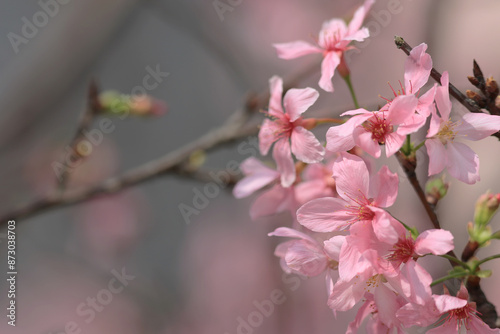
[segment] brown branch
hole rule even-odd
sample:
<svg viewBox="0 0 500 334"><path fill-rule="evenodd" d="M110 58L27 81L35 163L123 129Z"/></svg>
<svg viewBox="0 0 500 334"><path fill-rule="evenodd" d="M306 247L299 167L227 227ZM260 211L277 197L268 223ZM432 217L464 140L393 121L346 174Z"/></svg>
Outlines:
<svg viewBox="0 0 500 334"><path fill-rule="evenodd" d="M109 178L97 186L85 187L74 189L69 189L63 193L59 191L54 191L46 196L4 214L0 218L0 226L5 225L9 219L18 219L32 216L47 210L71 205L86 201L101 195L111 194L167 174L181 174L188 177L189 173L183 170L183 166L193 152L201 150L209 151L242 138L257 134L259 122L247 123L254 112L266 106L269 99L269 94L267 90L259 95L251 95L246 99L244 107L236 111L224 124L193 141L164 156L146 163L126 172L121 175ZM284 85L284 91L298 84L320 67L317 63L313 66L307 67L286 81ZM198 174L193 172L192 176L196 179Z"/></svg>
<svg viewBox="0 0 500 334"><path fill-rule="evenodd" d="M449 91L452 96L465 107L471 112L476 113L482 113L483 111L478 107L474 104L459 90L451 83L449 83ZM413 48L401 37L395 35L395 43L397 48L403 50L408 56ZM432 67L430 75L434 79L439 83L441 79L442 74ZM500 132L497 132L491 135L497 137L500 141Z"/></svg>

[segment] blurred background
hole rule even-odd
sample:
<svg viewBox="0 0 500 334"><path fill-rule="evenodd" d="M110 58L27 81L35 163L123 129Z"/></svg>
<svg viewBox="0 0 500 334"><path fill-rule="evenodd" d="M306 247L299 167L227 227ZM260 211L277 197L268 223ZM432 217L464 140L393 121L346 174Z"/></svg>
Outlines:
<svg viewBox="0 0 500 334"><path fill-rule="evenodd" d="M168 106L164 116L111 118L114 126L85 161L71 173L68 187L88 186L166 154L195 139L220 124L243 105L249 93L266 92L271 75L289 77L320 60L314 55L288 61L278 59L271 43L308 40L319 32L322 22L334 17L349 18L362 1L334 0L296 0L186 1L148 0L24 1L4 0L0 3L0 148L0 213L4 214L53 190L57 181L52 162L60 161L78 126L78 121L86 105L89 81L95 79L100 89L132 94L152 71L165 73L147 93ZM2 314L0 333L139 333L143 334L198 333L208 334L259 333L344 333L356 310L334 316L326 305L324 278L304 279L283 276L273 252L277 242L266 234L290 220L288 213L252 222L248 213L253 198L238 201L225 188L187 222L179 210L182 204L193 206L194 196L206 186L203 182L167 175L120 192L72 206L51 210L17 221L17 327L10 327ZM395 85L403 78L404 53L394 47L393 35L402 36L413 46L426 42L437 70L449 70L451 82L464 91L472 88L465 77L472 73L472 60L476 58L485 75L500 78L498 31L499 1L429 0L378 0L365 21L373 36L352 52L348 60L360 104L370 108L383 103L378 95L391 96L387 81ZM467 240L465 226L472 217L474 200L488 189L500 193L498 142L492 138L470 145L480 156L482 181L471 187L453 180L448 196L439 204L438 211L443 227L453 231L459 254ZM408 224L427 229L430 225L415 195L401 173L400 197L391 212ZM335 94L323 93L312 110L330 110L333 117L353 107L347 89L338 75L334 77ZM224 169L230 161L242 161L251 155L238 153L238 142L210 153L204 165L214 169ZM482 283L491 301L500 307L499 266L484 266L495 269L493 276ZM426 259L435 278L443 275L448 267L445 261ZM272 311L258 311L278 290L284 294ZM7 281L0 280L0 304L3 315L7 304ZM313 73L297 87L318 87L319 72ZM425 155L418 170L421 183L427 178ZM1 229L0 254L6 254L5 228ZM499 252L495 244L479 254L485 256ZM401 172L395 160L387 162L392 170ZM1 268L7 268L6 256L1 255ZM320 140L324 140L325 127L318 130ZM493 230L500 228L497 218Z"/></svg>

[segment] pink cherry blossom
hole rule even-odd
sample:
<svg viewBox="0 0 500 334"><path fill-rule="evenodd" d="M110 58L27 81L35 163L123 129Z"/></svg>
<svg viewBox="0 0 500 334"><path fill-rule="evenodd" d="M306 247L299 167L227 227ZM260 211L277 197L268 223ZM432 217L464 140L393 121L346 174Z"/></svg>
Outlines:
<svg viewBox="0 0 500 334"><path fill-rule="evenodd" d="M290 89L284 96L282 105L283 82L281 78L275 76L270 79L270 89L271 97L267 114L269 118L264 120L259 133L259 137L260 151L262 155L266 155L274 142L273 156L281 176L281 182L284 187L288 187L294 183L296 178L295 165L291 153L295 155L297 159L307 163L316 163L323 159L325 151L323 147L312 132L308 131L304 126L306 126L301 116L317 99L319 95L317 91L311 88L299 89Z"/></svg>
<svg viewBox="0 0 500 334"><path fill-rule="evenodd" d="M283 212L289 210L293 212L298 206L295 199L295 191L293 186L285 189L278 180L280 179L280 173L268 167L254 157L250 157L241 163L240 168L246 176L236 184L232 192L236 198L241 198L246 197L259 190L268 186L273 185L272 187L261 194L254 202L250 210L250 216L254 219Z"/></svg>
<svg viewBox="0 0 500 334"><path fill-rule="evenodd" d="M335 181L332 177L331 172L336 157L332 156L331 158L326 160L325 162L312 164L307 165L302 173L301 181L295 185L297 199L299 203L304 204L313 199L325 197L337 197Z"/></svg>
<svg viewBox="0 0 500 334"><path fill-rule="evenodd" d="M449 83L448 73L444 72L441 79L441 86L437 88L436 95L436 102L440 115L437 114L436 110L433 111L430 125L425 144L429 157L429 175L437 174L447 168L449 174L461 181L469 184L473 184L480 180L479 171L479 159L476 153L465 144L455 141L455 139L462 137L466 139L475 141L483 139L500 130L500 116L496 116L482 113L469 113L455 121L451 120L450 115L452 104L450 100L448 87Z"/></svg>
<svg viewBox="0 0 500 334"><path fill-rule="evenodd" d="M337 269L341 245L345 241L345 236L335 236L321 243L310 236L296 230L284 227L279 227L274 232L267 234L270 236L276 236L287 237L296 239L279 244L276 249L275 255L280 257L282 267L286 273L290 273L293 271L309 277L316 276L328 269Z"/></svg>
<svg viewBox="0 0 500 334"><path fill-rule="evenodd" d="M418 99L412 95L404 95L402 96L397 96L389 105L387 110L383 108L379 111L375 111L371 112L361 108L343 113L341 116L349 115L354 116L345 123L341 125L331 127L328 131L326 136L327 140L327 149L332 152L338 152L347 151L357 145L375 158L379 158L381 154L381 150L380 145L384 144L386 148L386 155L389 157L399 150L403 144L407 134L417 131L419 127L423 125L420 119L413 118L418 104Z"/></svg>
<svg viewBox="0 0 500 334"><path fill-rule="evenodd" d="M274 44L274 46L277 50L278 56L283 59L291 59L300 57L304 55L316 53L322 53L324 57L322 64L322 74L318 85L324 90L330 92L335 91L331 80L335 71L339 64L347 69L343 56L344 52L354 47L348 45L353 41L362 41L369 36L369 32L367 28L361 26L372 5L375 0L365 0L364 4L358 8L348 26L342 19L333 19L324 23L320 32L316 46L304 41L297 41L288 43Z"/></svg>
<svg viewBox="0 0 500 334"><path fill-rule="evenodd" d="M436 328L431 329L426 333L433 334L442 333L446 334L450 333L461 333L464 328L467 333L477 334L500 333L500 329L492 329L480 319L476 310L476 304L473 302L468 303L468 292L463 283L462 283L459 292L457 293L457 297L450 296L445 289L445 295L434 296L436 309L446 317L438 323Z"/></svg>
<svg viewBox="0 0 500 334"><path fill-rule="evenodd" d="M312 200L301 207L297 212L297 218L299 223L311 230L318 232L328 232L342 230L359 221L368 221L381 228L376 229L381 238L391 231L387 222L392 219L389 214L380 208L392 206L397 196L398 186L398 175L392 174L385 165L371 180L365 163L361 158L347 153L342 153L338 161L334 164L333 171L337 192L340 198L323 198Z"/></svg>
<svg viewBox="0 0 500 334"><path fill-rule="evenodd" d="M394 291L383 285L380 289L377 289L377 294L367 293L364 294L365 301L358 311L354 321L349 324L346 334L357 334L364 320L368 319L365 326L368 333L392 333L395 329L397 333L404 333L401 322L396 316L396 311L406 304L406 301Z"/></svg>

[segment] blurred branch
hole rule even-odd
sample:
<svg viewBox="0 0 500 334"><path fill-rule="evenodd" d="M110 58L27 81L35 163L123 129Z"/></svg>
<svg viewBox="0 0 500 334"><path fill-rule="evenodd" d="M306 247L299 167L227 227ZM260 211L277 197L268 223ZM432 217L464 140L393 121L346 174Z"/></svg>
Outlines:
<svg viewBox="0 0 500 334"><path fill-rule="evenodd" d="M259 122L248 122L255 112L266 106L270 93L266 91L259 95L250 94L246 100L244 106L233 113L223 125L210 131L197 139L155 160L150 161L118 176L112 177L97 186L85 187L74 189L69 189L62 194L57 190L44 197L0 216L0 226L5 225L9 219L19 219L29 217L50 209L58 208L83 202L101 195L111 194L170 173L180 174L184 176L192 175L196 179L201 178L200 174L187 171L183 167L193 152L201 150L209 151L239 139L256 134L258 130ZM319 68L318 63L313 66L307 67L285 81L284 91L295 86Z"/></svg>
<svg viewBox="0 0 500 334"><path fill-rule="evenodd" d="M91 80L88 88L87 103L80 120L75 134L69 145L71 149L75 152L80 152L78 156L79 159L83 159L85 156L77 147L80 142L83 138L83 132L88 129L91 125L100 108L99 107L99 99L98 101L99 90L97 84L94 80ZM63 192L67 184L68 180L67 165L65 164L61 173L61 178L58 186L61 192Z"/></svg>

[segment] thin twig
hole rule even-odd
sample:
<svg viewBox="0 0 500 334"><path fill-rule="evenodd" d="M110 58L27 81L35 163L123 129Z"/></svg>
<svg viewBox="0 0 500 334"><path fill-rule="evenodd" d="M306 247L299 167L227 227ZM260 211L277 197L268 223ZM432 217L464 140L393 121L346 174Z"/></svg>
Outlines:
<svg viewBox="0 0 500 334"><path fill-rule="evenodd" d="M266 106L269 99L269 94L267 90L259 95L250 95L245 102L244 107L234 112L224 124L193 141L164 156L146 163L126 172L121 175L109 178L97 186L85 187L74 189L68 189L63 193L55 191L42 198L36 200L4 214L0 218L0 226L6 225L9 219L18 219L32 216L47 210L76 204L99 196L118 192L127 188L156 178L163 175L183 173L184 177L190 173L183 171L182 167L193 152L201 150L209 151L242 138L257 134L259 123L248 123L249 119L254 115L256 111ZM284 91L294 86L315 72L320 66L316 65L305 68L287 80L284 86ZM196 176L196 172L191 175Z"/></svg>

